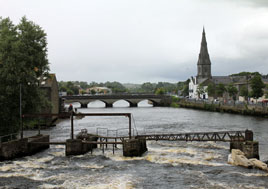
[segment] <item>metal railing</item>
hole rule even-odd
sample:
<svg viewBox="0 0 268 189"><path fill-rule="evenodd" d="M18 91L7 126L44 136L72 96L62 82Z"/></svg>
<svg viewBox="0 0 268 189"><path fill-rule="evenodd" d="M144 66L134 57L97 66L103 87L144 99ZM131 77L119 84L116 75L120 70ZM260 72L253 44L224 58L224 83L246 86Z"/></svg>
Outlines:
<svg viewBox="0 0 268 189"><path fill-rule="evenodd" d="M112 129L109 130L108 128L96 128L96 135L100 136L113 137L124 137L128 136L129 129L128 128ZM133 136L137 136L137 132L133 127L131 130L133 134Z"/></svg>

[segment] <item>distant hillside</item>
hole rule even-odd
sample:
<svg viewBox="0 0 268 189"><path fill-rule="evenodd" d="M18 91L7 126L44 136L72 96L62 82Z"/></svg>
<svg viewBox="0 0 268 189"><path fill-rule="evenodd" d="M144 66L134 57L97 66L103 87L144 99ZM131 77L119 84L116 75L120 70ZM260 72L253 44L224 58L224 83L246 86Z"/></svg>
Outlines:
<svg viewBox="0 0 268 189"><path fill-rule="evenodd" d="M125 88L130 89L141 88L141 84L136 84L128 83L124 83L126 84L122 84Z"/></svg>

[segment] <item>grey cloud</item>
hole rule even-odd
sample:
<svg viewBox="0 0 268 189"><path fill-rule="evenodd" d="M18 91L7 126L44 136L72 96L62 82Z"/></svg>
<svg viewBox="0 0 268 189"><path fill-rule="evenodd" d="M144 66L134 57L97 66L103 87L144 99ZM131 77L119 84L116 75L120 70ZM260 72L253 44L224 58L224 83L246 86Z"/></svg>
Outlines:
<svg viewBox="0 0 268 189"><path fill-rule="evenodd" d="M247 4L256 6L261 7L268 7L268 1L266 0L237 0L241 2L239 3L247 3Z"/></svg>
<svg viewBox="0 0 268 189"><path fill-rule="evenodd" d="M0 6L0 11L3 17L9 16L15 23L24 15L41 26L48 33L48 55L51 66L51 71L56 73L59 80L107 81L133 82L135 83L165 81L176 82L196 75L196 65L200 47L202 26L206 26L209 53L211 57L213 74L222 75L227 75L232 73L247 70L258 70L268 74L266 49L268 49L267 35L268 31L266 24L268 17L266 9L260 9L255 7L266 7L268 1L254 0L218 0L172 0L168 1L162 0L151 0L145 1L141 0L131 1L119 0L107 1L103 0L93 1L76 1L72 0L60 1L54 1L50 0L39 2L32 0L20 2L15 0L5 1L5 6Z"/></svg>

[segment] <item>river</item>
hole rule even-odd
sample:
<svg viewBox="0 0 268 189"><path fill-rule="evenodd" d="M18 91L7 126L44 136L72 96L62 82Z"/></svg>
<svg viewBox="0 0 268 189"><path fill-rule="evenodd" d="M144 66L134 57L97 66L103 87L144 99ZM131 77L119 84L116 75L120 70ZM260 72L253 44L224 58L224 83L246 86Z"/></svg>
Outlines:
<svg viewBox="0 0 268 189"><path fill-rule="evenodd" d="M110 146L104 153L99 149L94 150L93 154L89 153L84 155L65 157L65 147L60 145L53 145L48 149L35 155L8 161L0 162L0 188L115 188L170 188L219 188L268 188L268 174L264 171L228 165L227 158L229 151L229 143L202 142L156 141L147 142L148 151L141 157L128 158L123 157L121 146L116 149L114 155ZM139 134L148 133L173 133L186 132L209 131L242 130L249 129L254 130L254 139L259 141L260 158L268 161L268 119L223 113L211 112L179 108L157 107L152 107L144 101L140 103L138 108L129 108L127 102L116 102L113 108L104 108L104 104L97 102L91 103L87 109L78 109L79 112L95 113L112 112L132 113L134 119L133 126ZM124 117L86 117L74 121L75 133L85 128L90 132L96 133L97 128L106 128L110 130L120 129L121 134L127 134L128 118ZM54 127L40 132L44 134L50 134L51 141L63 141L70 137L70 120L63 120ZM25 134L30 135L37 132L29 131ZM97 132L108 132L103 129ZM75 108L80 106L74 103Z"/></svg>

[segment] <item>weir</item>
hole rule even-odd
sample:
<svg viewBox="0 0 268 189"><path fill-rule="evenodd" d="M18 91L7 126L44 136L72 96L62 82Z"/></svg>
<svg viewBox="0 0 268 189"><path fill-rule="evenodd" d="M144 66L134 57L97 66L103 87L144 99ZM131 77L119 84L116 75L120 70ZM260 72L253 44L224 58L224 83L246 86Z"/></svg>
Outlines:
<svg viewBox="0 0 268 189"><path fill-rule="evenodd" d="M239 131L230 131L208 132L195 132L163 134L154 134L134 135L131 124L131 113L81 113L77 114L73 112L69 114L71 122L71 138L64 141L50 141L48 136L39 135L27 138L23 138L23 126L21 132L22 139L15 140L5 143L1 143L0 150L0 159L10 159L35 153L43 150L49 148L49 145L66 145L65 149L66 155L79 155L91 151L99 145L104 153L105 146L112 145L113 149L113 153L118 144L123 146L123 155L129 157L140 156L147 151L146 140L154 140L156 141L161 140L168 141L205 142L209 141L220 142L230 142L230 151L233 149L238 149L244 152L247 158L255 158L259 159L259 153L258 142L253 140L253 133L251 130ZM121 116L128 117L128 136L115 136L117 137L105 136L88 134L84 129L74 138L74 129L73 116ZM57 115L51 114L31 114L23 115L23 118L30 117L47 117L51 116L66 117L66 112L64 115L58 114ZM7 155L5 155L4 151L8 151ZM7 148L14 149L12 150L7 150ZM18 146L23 146L20 148L16 147Z"/></svg>

